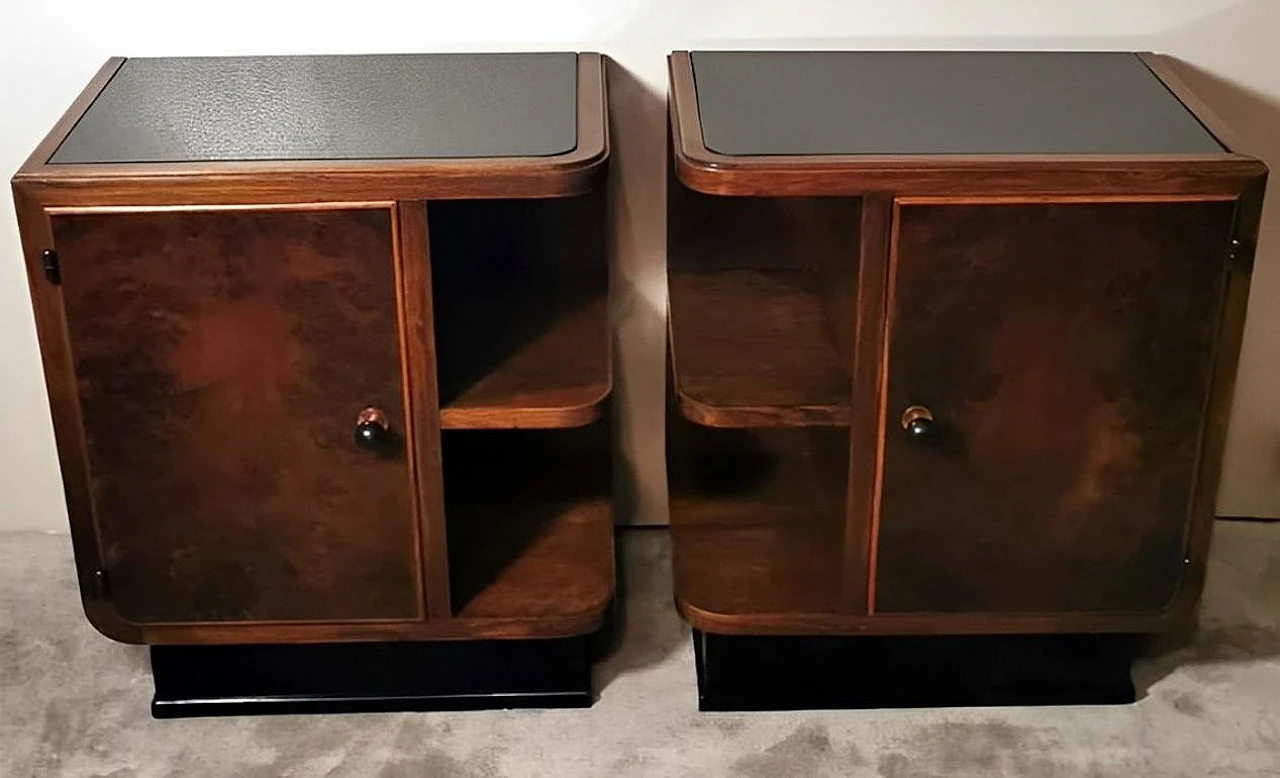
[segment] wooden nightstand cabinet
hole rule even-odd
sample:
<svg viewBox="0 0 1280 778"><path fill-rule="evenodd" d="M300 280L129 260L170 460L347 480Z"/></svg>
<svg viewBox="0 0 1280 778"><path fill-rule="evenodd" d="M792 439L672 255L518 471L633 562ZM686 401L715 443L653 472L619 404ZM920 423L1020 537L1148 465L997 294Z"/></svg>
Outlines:
<svg viewBox="0 0 1280 778"><path fill-rule="evenodd" d="M673 175L669 189L671 404L668 443L677 604L695 630L702 706L717 708L1131 700L1129 636L1172 630L1192 616L1201 589L1266 171L1260 162L1233 152L1231 132L1183 86L1166 58L1123 53L677 52L670 59Z"/></svg>
<svg viewBox="0 0 1280 778"><path fill-rule="evenodd" d="M153 644L158 716L222 711L590 704L587 638L605 619L614 587L607 403L611 388L603 186L608 147L603 59L596 54L551 53L111 60L13 179L86 613L98 630L120 641Z"/></svg>

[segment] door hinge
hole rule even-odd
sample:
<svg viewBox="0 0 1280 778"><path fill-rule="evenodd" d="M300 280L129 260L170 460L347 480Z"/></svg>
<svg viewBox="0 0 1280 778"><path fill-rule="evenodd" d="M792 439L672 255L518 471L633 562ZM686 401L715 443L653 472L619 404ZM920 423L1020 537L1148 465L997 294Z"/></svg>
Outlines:
<svg viewBox="0 0 1280 778"><path fill-rule="evenodd" d="M108 597L110 588L108 582L107 574L104 569L98 568L93 571L92 576L92 581L93 591L97 599L105 601Z"/></svg>
<svg viewBox="0 0 1280 778"><path fill-rule="evenodd" d="M1252 271L1256 250L1256 242L1248 236L1242 236L1242 232L1248 232L1247 228L1242 231L1241 217L1238 207L1232 228L1229 253L1229 264L1232 269L1247 272Z"/></svg>
<svg viewBox="0 0 1280 778"><path fill-rule="evenodd" d="M42 265L44 274L47 280L51 283L57 285L61 283L60 264L58 253L52 249L46 249L42 254Z"/></svg>

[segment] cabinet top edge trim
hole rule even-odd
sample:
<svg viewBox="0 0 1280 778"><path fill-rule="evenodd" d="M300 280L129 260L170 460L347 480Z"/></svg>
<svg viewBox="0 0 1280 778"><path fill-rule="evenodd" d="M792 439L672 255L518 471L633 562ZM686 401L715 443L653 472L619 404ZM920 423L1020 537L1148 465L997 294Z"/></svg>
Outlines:
<svg viewBox="0 0 1280 778"><path fill-rule="evenodd" d="M1227 202L1237 200L1237 195L1222 193L1196 194L1134 194L1121 194L1001 195L906 195L893 198L894 206L949 205L1030 205L1043 203L1058 204L1117 204Z"/></svg>
<svg viewBox="0 0 1280 778"><path fill-rule="evenodd" d="M263 211L319 211L342 210L390 210L396 206L396 200L380 200L336 201L320 202L286 202L247 204L243 203L225 204L151 205L58 206L44 207L44 212L51 216L141 213L198 212Z"/></svg>
<svg viewBox="0 0 1280 778"><path fill-rule="evenodd" d="M687 187L706 194L747 196L792 195L860 195L892 193L902 196L1001 193L1078 195L1084 192L1168 194L1240 195L1268 174L1266 165L1256 158L1230 150L1237 145L1234 134L1179 81L1167 76L1169 57L1138 53L1154 74L1228 150L1217 154L850 154L778 156L722 154L708 149L703 140L691 59L687 51L675 51L668 57L669 109L675 171L678 179Z"/></svg>

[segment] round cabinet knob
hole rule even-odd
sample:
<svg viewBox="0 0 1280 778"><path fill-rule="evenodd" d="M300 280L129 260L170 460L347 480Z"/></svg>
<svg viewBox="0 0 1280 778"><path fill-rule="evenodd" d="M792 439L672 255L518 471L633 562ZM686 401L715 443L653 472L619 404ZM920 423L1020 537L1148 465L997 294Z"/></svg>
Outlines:
<svg viewBox="0 0 1280 778"><path fill-rule="evenodd" d="M913 405L904 410L901 417L901 425L910 440L922 440L930 437L936 426L932 412L926 407L918 405Z"/></svg>
<svg viewBox="0 0 1280 778"><path fill-rule="evenodd" d="M355 443L362 448L372 451L381 451L390 440L391 436L388 421L383 411L374 407L367 407L359 413L353 435Z"/></svg>

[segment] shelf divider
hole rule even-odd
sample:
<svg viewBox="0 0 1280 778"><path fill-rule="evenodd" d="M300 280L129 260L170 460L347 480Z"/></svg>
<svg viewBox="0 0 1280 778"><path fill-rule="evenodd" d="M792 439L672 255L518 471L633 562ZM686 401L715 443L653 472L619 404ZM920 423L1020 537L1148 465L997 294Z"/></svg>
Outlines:
<svg viewBox="0 0 1280 778"><path fill-rule="evenodd" d="M565 305L540 331L520 333L529 339L498 358L493 367L445 402L440 408L440 423L443 429L541 429L578 427L600 418L612 384L606 292L602 289L582 300ZM472 302L461 318L476 321L493 315L505 304L500 298ZM454 371L468 368L453 366Z"/></svg>
<svg viewBox="0 0 1280 778"><path fill-rule="evenodd" d="M745 269L675 270L669 272L670 326L675 390L680 411L690 421L707 426L732 428L755 427L847 426L850 422L850 375L848 366L840 359L824 300L817 291L814 273L793 269Z"/></svg>

